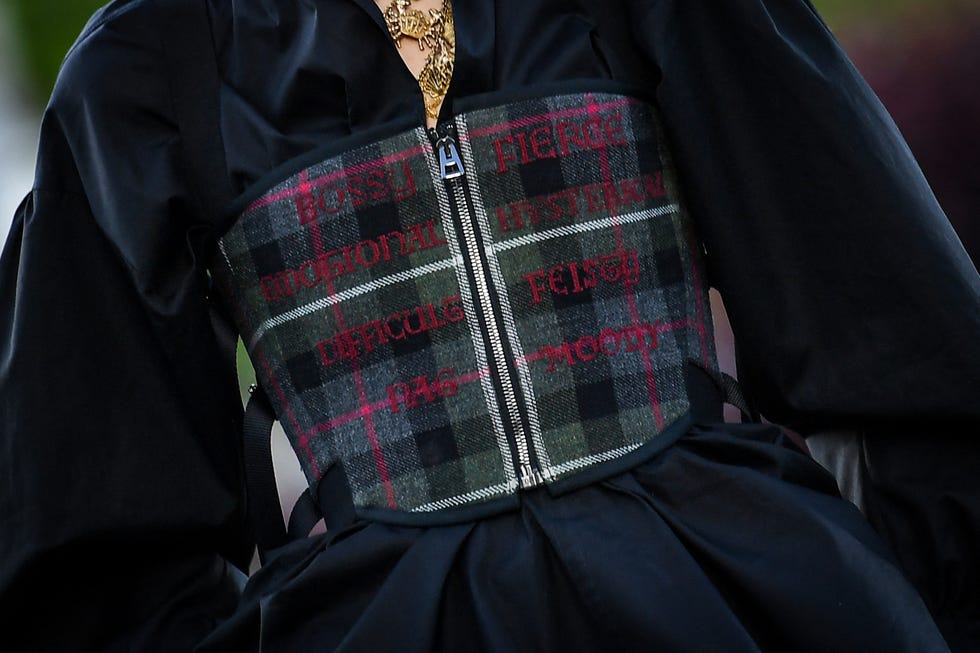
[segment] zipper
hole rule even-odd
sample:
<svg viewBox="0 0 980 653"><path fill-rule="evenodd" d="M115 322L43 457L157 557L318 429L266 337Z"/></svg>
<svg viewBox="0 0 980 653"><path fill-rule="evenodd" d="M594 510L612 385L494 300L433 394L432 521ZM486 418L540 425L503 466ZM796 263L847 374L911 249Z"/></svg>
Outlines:
<svg viewBox="0 0 980 653"><path fill-rule="evenodd" d="M517 393L516 372L508 361L503 336L503 319L493 301L493 284L485 245L479 235L479 226L471 208L467 188L466 172L459 151L453 123L443 123L427 130L438 158L440 175L446 187L451 211L462 235L464 258L472 268L476 301L487 319L483 320L492 372L496 377L498 400L504 407L512 425L513 443L517 456L517 476L521 487L527 489L544 484L545 477L540 468L525 426Z"/></svg>

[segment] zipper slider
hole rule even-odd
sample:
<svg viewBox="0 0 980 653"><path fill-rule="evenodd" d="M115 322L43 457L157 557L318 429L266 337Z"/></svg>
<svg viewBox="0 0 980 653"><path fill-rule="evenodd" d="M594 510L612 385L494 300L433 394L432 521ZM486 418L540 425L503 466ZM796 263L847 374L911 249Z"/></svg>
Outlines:
<svg viewBox="0 0 980 653"><path fill-rule="evenodd" d="M457 148L455 140L451 135L448 134L437 139L435 146L438 151L441 177L444 180L451 180L464 176L465 172L461 158Z"/></svg>
<svg viewBox="0 0 980 653"><path fill-rule="evenodd" d="M541 471L537 469L530 464L525 463L520 465L521 473L520 484L522 488L529 489L541 485L545 482L545 478Z"/></svg>

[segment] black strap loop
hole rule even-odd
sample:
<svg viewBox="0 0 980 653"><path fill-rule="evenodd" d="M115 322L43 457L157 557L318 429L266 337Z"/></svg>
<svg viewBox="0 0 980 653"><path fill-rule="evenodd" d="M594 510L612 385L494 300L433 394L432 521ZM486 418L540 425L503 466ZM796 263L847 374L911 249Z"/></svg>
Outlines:
<svg viewBox="0 0 980 653"><path fill-rule="evenodd" d="M244 422L244 456L247 491L248 513L259 555L260 561L264 563L268 552L289 542L283 521L271 450L271 435L274 418L272 409L264 390L254 385L250 390L251 394L246 408Z"/></svg>
<svg viewBox="0 0 980 653"><path fill-rule="evenodd" d="M752 409L745 397L737 380L724 372L710 372L695 362L688 361L685 370L685 381L692 415L696 421L722 421L724 417L722 404L727 403L739 409L743 423L756 423L761 421L758 413Z"/></svg>
<svg viewBox="0 0 980 653"><path fill-rule="evenodd" d="M721 375L722 388L725 396L725 402L738 408L741 414L743 423L757 423L761 421L761 417L758 412L752 408L744 394L740 385L736 379L727 373L722 372Z"/></svg>
<svg viewBox="0 0 980 653"><path fill-rule="evenodd" d="M356 521L352 496L346 476L340 465L329 468L320 481L315 499L311 489L305 490L299 497L290 514L288 527L284 526L271 449L271 433L275 419L271 405L265 392L258 386L252 386L244 420L244 455L249 517L260 560L264 565L269 552L294 540L308 536L317 522L324 519L329 532L342 532ZM320 506L328 506L325 512Z"/></svg>
<svg viewBox="0 0 980 653"><path fill-rule="evenodd" d="M684 367L684 378L692 417L697 422L708 422L723 421L723 397L720 387L711 374L699 365L689 361Z"/></svg>
<svg viewBox="0 0 980 653"><path fill-rule="evenodd" d="M310 490L306 489L298 498L290 514L287 530L288 536L291 541L309 536L313 528L322 518L320 510L315 501Z"/></svg>
<svg viewBox="0 0 980 653"><path fill-rule="evenodd" d="M354 506L353 497L347 477L342 465L336 464L326 470L317 487L317 502L320 508L328 531L338 532L352 525L357 519Z"/></svg>

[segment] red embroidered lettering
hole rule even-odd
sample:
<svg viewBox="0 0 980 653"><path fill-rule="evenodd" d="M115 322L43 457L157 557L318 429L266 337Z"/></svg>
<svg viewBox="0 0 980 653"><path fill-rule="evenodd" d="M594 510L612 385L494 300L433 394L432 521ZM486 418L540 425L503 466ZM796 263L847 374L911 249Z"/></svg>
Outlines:
<svg viewBox="0 0 980 653"><path fill-rule="evenodd" d="M329 186L323 189L318 196L317 205L322 212L329 214L335 214L340 212L343 208L346 197L345 191L340 188ZM331 194L332 203L327 203L327 193Z"/></svg>
<svg viewBox="0 0 980 653"><path fill-rule="evenodd" d="M425 310L425 324L426 330L432 330L446 326L447 321L442 319L437 313L436 308L432 303L426 305Z"/></svg>
<svg viewBox="0 0 980 653"><path fill-rule="evenodd" d="M601 331L598 339L600 351L607 356L613 356L618 352L620 344L619 332L606 328Z"/></svg>
<svg viewBox="0 0 980 653"><path fill-rule="evenodd" d="M643 179L645 190L650 197L655 198L665 197L667 193L663 183L663 177L661 172L657 172L652 176L645 176Z"/></svg>
<svg viewBox="0 0 980 653"><path fill-rule="evenodd" d="M596 339L592 336L587 335L578 339L575 344L575 353L577 358L582 361L587 362L595 359L596 355L597 345Z"/></svg>
<svg viewBox="0 0 980 653"><path fill-rule="evenodd" d="M419 376L414 379L412 397L413 405L417 405L423 401L426 403L430 403L436 399L437 395L434 389L426 376Z"/></svg>
<svg viewBox="0 0 980 653"><path fill-rule="evenodd" d="M394 171L389 170L389 181L394 191L394 199L397 201L402 201L416 195L416 187L411 169L408 161L403 161L401 168L402 174L404 181L401 186L395 186L394 176Z"/></svg>
<svg viewBox="0 0 980 653"><path fill-rule="evenodd" d="M503 232L519 230L546 220L552 222L577 217L581 210L579 197L584 198L584 210L594 213L622 213L642 207L647 201L666 196L660 172L655 175L569 188L559 192L495 207L499 230Z"/></svg>
<svg viewBox="0 0 980 653"><path fill-rule="evenodd" d="M532 160L529 155L529 152L526 133L519 132L516 134L521 153L521 164L529 164Z"/></svg>
<svg viewBox="0 0 980 653"><path fill-rule="evenodd" d="M610 213L619 213L619 207L624 204L618 193L616 184L609 182L602 182L602 188L603 196L606 208Z"/></svg>
<svg viewBox="0 0 980 653"><path fill-rule="evenodd" d="M602 280L608 283L617 283L623 275L623 258L621 254L613 254L611 255L604 255L599 257L600 269L600 273Z"/></svg>
<svg viewBox="0 0 980 653"><path fill-rule="evenodd" d="M372 320L341 331L330 338L321 341L316 344L323 365L329 366L341 360L354 360L392 341L403 341L410 337L445 327L452 323L464 321L465 316L459 295L444 298L438 303L429 303L394 313L383 319Z"/></svg>
<svg viewBox="0 0 980 653"><path fill-rule="evenodd" d="M406 230L409 242L409 249L413 252L417 250L424 250L429 248L429 246L425 239L424 225L419 224L409 226Z"/></svg>
<svg viewBox="0 0 980 653"><path fill-rule="evenodd" d="M562 156L567 156L570 151L569 144L575 144L581 149L586 149L586 145L582 139L579 127L573 123L569 122L559 122L556 127Z"/></svg>
<svg viewBox="0 0 980 653"><path fill-rule="evenodd" d="M639 282L640 274L640 268L637 249L622 253L623 259L623 281L624 285L633 285Z"/></svg>
<svg viewBox="0 0 980 653"><path fill-rule="evenodd" d="M541 222L540 214L536 205L529 201L523 201L521 205L525 210L532 225L536 225Z"/></svg>
<svg viewBox="0 0 980 653"><path fill-rule="evenodd" d="M399 251L399 255L404 256L415 251L408 248L408 241L404 233L395 231L397 232L391 232L386 236L393 237L398 240L399 245L398 249Z"/></svg>
<svg viewBox="0 0 980 653"><path fill-rule="evenodd" d="M564 283L563 274L565 266L561 265L553 267L549 272L548 279L548 284L552 292L556 294L565 295L570 294Z"/></svg>
<svg viewBox="0 0 980 653"><path fill-rule="evenodd" d="M351 205L355 207L359 207L370 202L367 193L364 187L366 184L366 177L360 176L351 176L346 179L346 191L349 195L351 200Z"/></svg>
<svg viewBox="0 0 980 653"><path fill-rule="evenodd" d="M525 225L521 217L518 205L512 204L509 208L509 210L499 206L496 209L500 231L510 231L512 222L514 229L523 229Z"/></svg>
<svg viewBox="0 0 980 653"><path fill-rule="evenodd" d="M340 332L334 341L334 346L341 359L348 360L357 360L360 356L360 352L358 348L358 342L354 337L357 332L350 330Z"/></svg>
<svg viewBox="0 0 980 653"><path fill-rule="evenodd" d="M365 181L365 185L369 191L368 197L372 200L377 201L385 199L388 195L388 190L393 184L387 185L386 182L393 174L389 168L386 175L384 171L376 171L368 175Z"/></svg>
<svg viewBox="0 0 980 653"><path fill-rule="evenodd" d="M539 304L542 300L541 295L541 291L545 290L544 285L538 285L537 281L545 279L547 276L543 270L525 274L524 277L528 282L532 293L532 304Z"/></svg>
<svg viewBox="0 0 980 653"><path fill-rule="evenodd" d="M523 277L527 280L531 295L531 304L535 305L543 302L543 294L549 291L554 294L561 295L577 294L595 288L600 281L612 284L620 283L625 286L639 282L640 272L637 250L633 250L604 255L582 261L573 261L559 264L550 268L525 273Z"/></svg>
<svg viewBox="0 0 980 653"><path fill-rule="evenodd" d="M375 348L376 344L380 345L387 344L388 340L382 326L381 321L373 321L357 327L361 335L361 339L366 352L372 352Z"/></svg>
<svg viewBox="0 0 980 653"><path fill-rule="evenodd" d="M260 285L264 298L269 302L279 301L282 297L282 291L274 275L269 275L260 279Z"/></svg>
<svg viewBox="0 0 980 653"><path fill-rule="evenodd" d="M455 377L455 371L451 368L441 370L437 375L436 380L436 388L437 394L441 397L447 397L454 396L458 391L458 383Z"/></svg>
<svg viewBox="0 0 980 653"><path fill-rule="evenodd" d="M565 196L569 203L569 215L573 217L578 215L579 213L578 203L576 197L576 191L574 188L566 190L562 194Z"/></svg>
<svg viewBox="0 0 980 653"><path fill-rule="evenodd" d="M446 320L453 323L461 321L465 319L465 314L461 302L460 295L457 294L451 297L444 298L442 301L443 309L443 315Z"/></svg>
<svg viewBox="0 0 980 653"><path fill-rule="evenodd" d="M606 143L603 134L603 122L602 118L598 116L594 116L585 121L582 127L582 132L584 135L587 146L591 149L601 149L605 147Z"/></svg>
<svg viewBox="0 0 980 653"><path fill-rule="evenodd" d="M564 342L557 345L548 345L541 348L534 359L547 362L546 372L554 372L561 363L571 367L577 364L590 362L602 355L606 357L613 357L625 352L634 353L646 349L652 350L658 347L657 329L656 324L643 323L639 325L629 325L618 329L605 327L597 337L587 333L572 343Z"/></svg>
<svg viewBox="0 0 980 653"><path fill-rule="evenodd" d="M558 363L564 362L569 366L574 366L576 360L575 356L569 343L563 343L557 347L547 346L542 349L540 353L543 357L547 358L549 365L546 371L551 372L555 371Z"/></svg>
<svg viewBox="0 0 980 653"><path fill-rule="evenodd" d="M387 390L391 413L399 413L403 405L407 409L434 402L439 398L454 396L458 390L458 385L455 379L455 373L453 368L440 370L434 379L430 381L428 377L424 375L416 377L408 383L400 382L389 386Z"/></svg>
<svg viewBox="0 0 980 653"><path fill-rule="evenodd" d="M386 335L393 340L402 340L406 338L406 334L404 329L403 314L401 313L389 316L384 322L384 330ZM393 330L392 323L396 324L397 330Z"/></svg>
<svg viewBox="0 0 980 653"><path fill-rule="evenodd" d="M368 268L374 266L379 262L381 255L380 249L378 245L374 240L369 241L363 241L357 244L355 251L355 260L360 266ZM365 246L368 250L368 256L365 256L364 252Z"/></svg>
<svg viewBox="0 0 980 653"><path fill-rule="evenodd" d="M332 347L332 340L322 340L315 345L320 354L321 360L324 366L329 366L336 362L335 353L332 357L328 352L328 347Z"/></svg>
<svg viewBox="0 0 980 653"><path fill-rule="evenodd" d="M513 140L512 136L506 136L493 142L493 144L497 157L498 166L496 173L501 174L508 171L507 162L517 160L513 153L505 154L503 147L504 143L513 144Z"/></svg>
<svg viewBox="0 0 980 653"><path fill-rule="evenodd" d="M407 407L412 407L411 403L411 388L407 383L399 382L388 387L387 391L389 399L390 411L394 414L400 413L400 407L403 403Z"/></svg>
<svg viewBox="0 0 980 653"><path fill-rule="evenodd" d="M300 289L294 285L292 271L287 270L283 272L278 273L275 275L278 285L286 296L291 296Z"/></svg>
<svg viewBox="0 0 980 653"><path fill-rule="evenodd" d="M606 141L611 145L620 146L626 146L627 142L623 134L623 121L621 113L617 111L612 114L606 119L605 126Z"/></svg>
<svg viewBox="0 0 980 653"><path fill-rule="evenodd" d="M564 216L564 208L562 205L562 200L565 199L565 193L556 193L546 197L542 204L545 210L545 218L552 222L561 220Z"/></svg>
<svg viewBox="0 0 980 653"><path fill-rule="evenodd" d="M381 250L381 256L384 261L391 261L392 255L388 241L389 234L382 234L378 239L378 243Z"/></svg>
<svg viewBox="0 0 980 653"><path fill-rule="evenodd" d="M293 198L296 206L300 224L306 224L314 221L318 218L317 204L316 200L312 194L304 194Z"/></svg>
<svg viewBox="0 0 980 653"><path fill-rule="evenodd" d="M374 169L364 174L347 176L336 185L328 184L321 187L312 187L310 191L293 198L300 224L306 224L317 220L322 215L333 215L342 211L346 205L356 207L387 200L402 201L414 196L417 191L409 161L403 161L398 168L385 167Z"/></svg>
<svg viewBox="0 0 980 653"><path fill-rule="evenodd" d="M604 204L600 196L600 186L597 184L591 184L580 188L580 189L586 200L587 210L594 213L599 212L603 212Z"/></svg>
<svg viewBox="0 0 980 653"><path fill-rule="evenodd" d="M353 261L350 255L350 245L343 248L326 252L324 260L327 268L327 272L330 278L334 278L339 277L353 271L354 267ZM336 256L341 256L340 260L330 260Z"/></svg>
<svg viewBox="0 0 980 653"><path fill-rule="evenodd" d="M317 285L321 279L321 275L317 261L313 260L304 262L300 267L298 275L303 286L308 288Z"/></svg>
<svg viewBox="0 0 980 653"><path fill-rule="evenodd" d="M541 127L532 131L530 137L533 154L536 159L544 159L555 158L557 155L553 145L551 127Z"/></svg>
<svg viewBox="0 0 980 653"><path fill-rule="evenodd" d="M592 289L598 287L598 261L594 259L583 261L582 265L583 269L582 285L584 289Z"/></svg>
<svg viewBox="0 0 980 653"><path fill-rule="evenodd" d="M259 282L264 298L270 302L280 301L304 288L312 288L320 282L327 282L353 272L356 267L371 268L383 261L390 261L394 255L404 255L442 245L448 242L438 234L436 220L408 227L409 237L401 232L391 232L370 240L366 240L321 254L316 258L301 263L299 267L263 277ZM392 239L398 241L397 251L393 251Z"/></svg>
<svg viewBox="0 0 980 653"><path fill-rule="evenodd" d="M449 244L447 240L439 236L436 230L436 224L435 220L431 220L426 223L426 227L429 240L429 246L432 247Z"/></svg>
<svg viewBox="0 0 980 653"><path fill-rule="evenodd" d="M629 326L622 329L621 334L622 339L625 344L623 351L630 353L640 351L645 345L645 332L641 327L633 326ZM655 328L652 332L653 340L652 349L657 346L657 334Z"/></svg>
<svg viewBox="0 0 980 653"><path fill-rule="evenodd" d="M417 335L423 333L427 330L425 326L424 319L422 311L422 307L416 307L407 311L404 320L404 330L410 335ZM417 326L412 324L411 318L414 316L417 320Z"/></svg>
<svg viewBox="0 0 980 653"><path fill-rule="evenodd" d="M639 179L629 179L619 182L619 191L621 195L621 201L625 206L641 204L644 200L644 187Z"/></svg>
<svg viewBox="0 0 980 653"><path fill-rule="evenodd" d="M525 165L537 160L566 156L573 152L603 149L612 146L624 146L628 144L624 132L622 115L618 111L608 115L593 115L579 121L561 121L553 125L549 124L530 130L513 129L512 133L496 140L492 143L497 159L497 174L506 173L510 168L510 164L518 162Z"/></svg>

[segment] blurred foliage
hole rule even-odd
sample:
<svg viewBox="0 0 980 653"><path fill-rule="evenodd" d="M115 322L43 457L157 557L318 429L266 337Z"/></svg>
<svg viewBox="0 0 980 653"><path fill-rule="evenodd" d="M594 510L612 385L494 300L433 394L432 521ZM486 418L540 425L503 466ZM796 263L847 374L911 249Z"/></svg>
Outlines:
<svg viewBox="0 0 980 653"><path fill-rule="evenodd" d="M49 94L64 56L88 19L107 0L4 0L8 14L13 23L12 32L15 36L25 70L25 77L30 87L27 91L42 103Z"/></svg>
<svg viewBox="0 0 980 653"><path fill-rule="evenodd" d="M106 0L4 0L14 24L19 47L22 53L31 94L42 102L49 94L64 54L78 35L87 20ZM940 11L945 7L977 0L813 0L815 4L834 28L855 20L884 20L907 11L926 8L930 13Z"/></svg>

